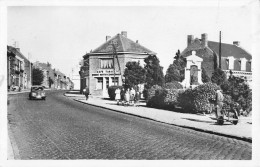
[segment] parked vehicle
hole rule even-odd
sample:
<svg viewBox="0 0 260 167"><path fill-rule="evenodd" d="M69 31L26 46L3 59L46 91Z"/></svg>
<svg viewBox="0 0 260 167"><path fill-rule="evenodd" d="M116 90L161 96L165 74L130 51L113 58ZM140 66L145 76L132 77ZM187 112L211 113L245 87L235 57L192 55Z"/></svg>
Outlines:
<svg viewBox="0 0 260 167"><path fill-rule="evenodd" d="M29 98L30 100L35 99L41 99L46 100L46 96L43 86L33 86L32 85L31 90L29 94Z"/></svg>

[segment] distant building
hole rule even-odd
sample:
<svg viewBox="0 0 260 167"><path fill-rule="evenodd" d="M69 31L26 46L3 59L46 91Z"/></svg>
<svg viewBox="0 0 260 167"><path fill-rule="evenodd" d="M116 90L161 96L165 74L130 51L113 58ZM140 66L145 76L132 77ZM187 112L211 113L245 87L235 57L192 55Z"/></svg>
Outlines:
<svg viewBox="0 0 260 167"><path fill-rule="evenodd" d="M252 55L242 48L239 41L235 41L231 44L221 43L221 69L226 72L227 76L231 75L229 74L230 70L232 70L234 76L242 77L246 79L249 83L249 85L252 81L252 71L251 67ZM214 70L214 66L219 66L219 42L211 41L208 40L208 35L205 33L201 35L201 39L195 38L195 40L193 35L188 35L187 40L187 47L180 53L185 57L192 55L192 51L196 51L196 55L203 59L202 63L201 64L202 68L204 68L207 73L208 76L211 77Z"/></svg>
<svg viewBox="0 0 260 167"><path fill-rule="evenodd" d="M73 89L76 90L80 90L80 79L81 81L79 72L80 68L80 65L76 65L76 66L72 68L71 74L71 78L70 78L73 83L74 87Z"/></svg>
<svg viewBox="0 0 260 167"><path fill-rule="evenodd" d="M73 84L69 77L68 77L64 74L58 70L56 69L52 69L52 65L51 64L47 62L48 63L44 63L37 61L33 64L34 69L35 68L37 68L43 71L44 78L42 84L45 88L56 89L71 89L72 86L73 88Z"/></svg>
<svg viewBox="0 0 260 167"><path fill-rule="evenodd" d="M54 88L54 83L53 85L54 77L54 73L52 67L53 66L49 63L44 63L37 61L34 64L33 62L33 67L36 68L38 68L42 70L43 71L44 79L42 83L42 87L43 86L47 88Z"/></svg>
<svg viewBox="0 0 260 167"><path fill-rule="evenodd" d="M7 80L8 90L12 87L16 87L16 88L20 87L22 89L30 89L30 88L32 84L32 76L31 78L32 65L30 61L20 52L20 48L16 48L11 46L7 46Z"/></svg>
<svg viewBox="0 0 260 167"><path fill-rule="evenodd" d="M141 65L144 64L144 59L150 55L156 55L156 53L148 49L141 45L140 45L138 41L134 42L127 37L127 32L122 30L121 34L118 34L111 38L110 36L106 36L106 41L97 48L89 53L83 56L84 60L83 66L90 66L88 67L82 67L80 73L82 74L80 79L86 78L85 84L89 87L91 95L98 96L108 97L108 93L107 91L109 86L116 85L123 85L122 76L124 73L125 66L127 62L132 61L139 61ZM115 55L113 45L115 46L118 57L118 61L114 56ZM114 75L114 68L115 70L115 78ZM85 85L81 86L85 88ZM88 82L86 81L88 77Z"/></svg>

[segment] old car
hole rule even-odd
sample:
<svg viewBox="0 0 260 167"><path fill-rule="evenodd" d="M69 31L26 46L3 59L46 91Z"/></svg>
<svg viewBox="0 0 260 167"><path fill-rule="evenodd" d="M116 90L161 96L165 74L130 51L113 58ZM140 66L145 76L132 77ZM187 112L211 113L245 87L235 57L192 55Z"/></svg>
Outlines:
<svg viewBox="0 0 260 167"><path fill-rule="evenodd" d="M46 95L43 87L41 86L33 86L32 85L31 90L29 94L29 98L30 100L35 99L41 99L46 100Z"/></svg>

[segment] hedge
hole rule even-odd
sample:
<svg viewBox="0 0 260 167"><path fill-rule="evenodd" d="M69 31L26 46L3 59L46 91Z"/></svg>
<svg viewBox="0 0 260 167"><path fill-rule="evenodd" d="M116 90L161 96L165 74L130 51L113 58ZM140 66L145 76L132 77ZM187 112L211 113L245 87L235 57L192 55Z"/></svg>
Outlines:
<svg viewBox="0 0 260 167"><path fill-rule="evenodd" d="M183 89L183 87L180 83L176 81L171 81L173 82L166 83L164 88L169 89Z"/></svg>
<svg viewBox="0 0 260 167"><path fill-rule="evenodd" d="M179 94L184 92L184 90L180 89L166 89L156 85L157 86L154 86L150 89L148 91L147 105L148 107L161 108L174 109L176 105L180 104L179 103L178 100Z"/></svg>
<svg viewBox="0 0 260 167"><path fill-rule="evenodd" d="M154 96L156 95L156 90L158 90L162 89L162 87L157 85L153 85L150 89L147 90L147 95L146 99L147 105L148 107L152 107L153 106L153 102L156 102L156 100ZM157 95L158 97L158 92Z"/></svg>
<svg viewBox="0 0 260 167"><path fill-rule="evenodd" d="M216 90L220 89L221 88L217 85L213 83L206 83L196 87L193 89L188 89L183 93L180 96L179 100L181 107L189 112L196 113L201 112L208 112L206 113L212 112L213 106L212 108L212 103L211 101L215 100L216 94Z"/></svg>
<svg viewBox="0 0 260 167"><path fill-rule="evenodd" d="M121 86L112 86L108 87L108 93L109 97L111 100L115 100L115 95L116 97L115 93L115 90L118 88L122 90L123 87Z"/></svg>

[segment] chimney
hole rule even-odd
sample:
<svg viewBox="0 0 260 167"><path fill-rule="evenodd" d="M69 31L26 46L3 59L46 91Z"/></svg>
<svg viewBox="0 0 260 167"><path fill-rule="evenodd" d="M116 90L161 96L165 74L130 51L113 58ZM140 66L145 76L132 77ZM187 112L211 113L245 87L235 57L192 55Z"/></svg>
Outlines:
<svg viewBox="0 0 260 167"><path fill-rule="evenodd" d="M240 41L233 41L233 45L240 46Z"/></svg>
<svg viewBox="0 0 260 167"><path fill-rule="evenodd" d="M106 41L108 41L111 37L112 36L106 36Z"/></svg>
<svg viewBox="0 0 260 167"><path fill-rule="evenodd" d="M121 35L127 38L127 31L123 31L122 30Z"/></svg>
<svg viewBox="0 0 260 167"><path fill-rule="evenodd" d="M189 46L194 40L194 36L192 35L188 35L187 38L187 46Z"/></svg>
<svg viewBox="0 0 260 167"><path fill-rule="evenodd" d="M139 43L138 39L137 41L136 39L136 43Z"/></svg>
<svg viewBox="0 0 260 167"><path fill-rule="evenodd" d="M202 46L204 47L208 46L208 34L206 33L202 34L201 35Z"/></svg>

